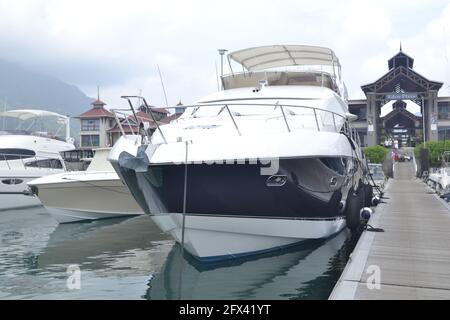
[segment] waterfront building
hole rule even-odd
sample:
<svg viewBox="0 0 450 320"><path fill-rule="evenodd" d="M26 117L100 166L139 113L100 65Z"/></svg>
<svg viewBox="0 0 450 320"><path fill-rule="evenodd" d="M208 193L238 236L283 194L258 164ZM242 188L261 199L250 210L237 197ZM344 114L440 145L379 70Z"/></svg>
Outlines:
<svg viewBox="0 0 450 320"><path fill-rule="evenodd" d="M424 140L428 141L448 139L450 135L450 96L438 96L438 92L443 86L442 82L433 81L428 79L414 70L414 59L405 53L400 46L400 51L388 61L388 72L374 82L361 87L367 99L349 100L349 111L358 116L358 120L353 123L361 138L361 145L368 146L382 144L389 140L398 139L401 146L412 146ZM420 113L413 114L406 110L406 103L414 103L420 107ZM391 112L381 117L381 108L391 101L395 101Z"/></svg>

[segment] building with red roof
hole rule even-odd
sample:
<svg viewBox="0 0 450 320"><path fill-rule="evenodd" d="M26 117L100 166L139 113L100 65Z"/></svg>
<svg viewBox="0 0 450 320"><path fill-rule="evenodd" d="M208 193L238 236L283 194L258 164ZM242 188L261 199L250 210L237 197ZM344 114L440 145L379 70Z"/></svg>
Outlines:
<svg viewBox="0 0 450 320"><path fill-rule="evenodd" d="M77 117L81 121L80 142L80 149L87 150L112 146L120 137L122 133L129 134L139 134L139 126L142 122L151 135L156 128L155 120L162 125L178 118L182 114L172 114L165 108L141 105L136 113L136 117L132 115L119 119L121 126L117 124L114 114L105 108L106 104L98 98L91 104L92 108L84 112Z"/></svg>
<svg viewBox="0 0 450 320"><path fill-rule="evenodd" d="M112 145L107 132L111 128L116 124L114 114L105 108L106 103L105 103L98 98L91 104L92 108L81 114L76 118L80 119L81 124L80 139L80 145L81 149L89 149L107 147Z"/></svg>

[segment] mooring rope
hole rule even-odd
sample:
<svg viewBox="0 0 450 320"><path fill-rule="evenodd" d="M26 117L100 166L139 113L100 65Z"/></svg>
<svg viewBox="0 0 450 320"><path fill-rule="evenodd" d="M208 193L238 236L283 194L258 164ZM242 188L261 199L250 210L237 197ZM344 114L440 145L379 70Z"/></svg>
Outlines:
<svg viewBox="0 0 450 320"><path fill-rule="evenodd" d="M188 158L188 141L185 141L186 150L185 155L184 181L183 202L183 207L182 226L181 249L181 258L180 267L178 295L178 299L181 300L182 296L182 277L183 273L184 257L184 252L185 230L186 209L187 195L187 180Z"/></svg>

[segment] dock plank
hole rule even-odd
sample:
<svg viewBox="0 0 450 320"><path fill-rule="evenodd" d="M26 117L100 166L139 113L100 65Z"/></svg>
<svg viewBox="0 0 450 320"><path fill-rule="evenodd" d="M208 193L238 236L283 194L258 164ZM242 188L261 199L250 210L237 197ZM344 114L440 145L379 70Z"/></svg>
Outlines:
<svg viewBox="0 0 450 320"><path fill-rule="evenodd" d="M430 191L426 185L419 180L415 179L412 164L408 163L397 163L394 172L395 178L391 180L385 195L388 199L378 207L375 213L369 222L373 226L383 228L386 232L374 233L365 231L361 237L340 279L331 294L330 299L450 299L450 214L449 207ZM370 289L366 284L372 273L367 272L371 266L378 266L380 271L380 289Z"/></svg>

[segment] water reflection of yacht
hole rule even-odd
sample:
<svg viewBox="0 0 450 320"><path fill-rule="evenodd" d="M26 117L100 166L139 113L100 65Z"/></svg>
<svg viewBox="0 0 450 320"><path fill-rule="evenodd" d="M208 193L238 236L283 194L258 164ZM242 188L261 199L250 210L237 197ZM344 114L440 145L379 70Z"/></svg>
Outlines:
<svg viewBox="0 0 450 320"><path fill-rule="evenodd" d="M159 270L174 242L157 228L148 216L140 216L133 218L120 218L96 221L89 223L60 224L50 236L47 247L41 253L38 258L38 268L60 269L65 270L69 264L78 264L85 271L95 271L96 275L109 276L118 275L122 273L135 275L148 275Z"/></svg>
<svg viewBox="0 0 450 320"><path fill-rule="evenodd" d="M347 232L343 232L327 240L312 240L291 248L257 258L231 261L212 264L202 264L190 256L186 256L187 261L181 259L179 245L175 246L170 253L165 264L160 273L151 280L146 295L146 299L177 299L180 274L180 264L183 260L181 299L294 299L299 298L306 292L311 290L310 283L322 276L331 268L330 261L337 255L349 236Z"/></svg>

